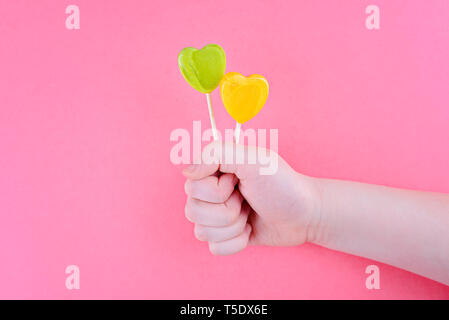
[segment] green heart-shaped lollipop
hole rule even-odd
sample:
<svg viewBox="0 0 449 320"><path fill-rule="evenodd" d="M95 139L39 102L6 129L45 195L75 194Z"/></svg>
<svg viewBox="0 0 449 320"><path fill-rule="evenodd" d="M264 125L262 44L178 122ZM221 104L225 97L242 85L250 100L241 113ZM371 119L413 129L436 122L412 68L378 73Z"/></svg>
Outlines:
<svg viewBox="0 0 449 320"><path fill-rule="evenodd" d="M217 88L225 72L226 64L226 57L223 49L219 45L213 44L209 44L199 50L195 48L191 47L184 48L180 53L178 57L178 64L182 74L186 81L195 89L206 94L211 92Z"/></svg>

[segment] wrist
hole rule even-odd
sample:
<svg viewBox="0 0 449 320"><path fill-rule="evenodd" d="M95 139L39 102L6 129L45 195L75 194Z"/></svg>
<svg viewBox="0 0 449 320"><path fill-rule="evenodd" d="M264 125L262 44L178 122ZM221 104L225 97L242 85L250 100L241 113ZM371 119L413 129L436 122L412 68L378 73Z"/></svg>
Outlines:
<svg viewBox="0 0 449 320"><path fill-rule="evenodd" d="M316 244L322 243L325 238L325 233L327 222L326 216L324 210L324 198L323 196L324 192L323 188L324 188L323 180L319 179L320 178L307 177L311 196L310 197L311 201L310 208L310 214L309 222L307 228L307 238L306 242Z"/></svg>

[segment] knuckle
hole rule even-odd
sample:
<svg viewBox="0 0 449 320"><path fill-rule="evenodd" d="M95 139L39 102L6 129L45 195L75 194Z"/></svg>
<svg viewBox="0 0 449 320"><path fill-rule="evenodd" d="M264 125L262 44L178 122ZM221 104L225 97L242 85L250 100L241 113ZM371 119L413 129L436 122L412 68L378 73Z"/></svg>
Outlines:
<svg viewBox="0 0 449 320"><path fill-rule="evenodd" d="M235 220L234 215L232 212L229 212L225 217L225 226L229 226L233 224Z"/></svg>
<svg viewBox="0 0 449 320"><path fill-rule="evenodd" d="M229 196L225 191L226 190L221 189L217 186L215 189L216 199L217 197L217 202L222 203L226 202L227 201Z"/></svg>
<svg viewBox="0 0 449 320"><path fill-rule="evenodd" d="M233 224L239 218L241 209L241 205L237 205L234 203L225 203L225 210L223 219L225 224L228 225Z"/></svg>
<svg viewBox="0 0 449 320"><path fill-rule="evenodd" d="M217 192L217 199L220 203L224 203L227 199L226 194L223 192L219 190Z"/></svg>
<svg viewBox="0 0 449 320"><path fill-rule="evenodd" d="M223 220L222 227L226 227L231 225L234 220L233 219L233 213L232 215L231 210L228 209L223 215Z"/></svg>
<svg viewBox="0 0 449 320"><path fill-rule="evenodd" d="M229 226L231 223L232 225L232 216L231 211L232 210L226 209L224 213L222 213L222 225L220 226L224 227Z"/></svg>
<svg viewBox="0 0 449 320"><path fill-rule="evenodd" d="M228 224L231 224L235 222L238 218L240 214L240 208L238 207L233 207L228 210L227 219Z"/></svg>
<svg viewBox="0 0 449 320"><path fill-rule="evenodd" d="M239 220L239 224L237 230L238 234L240 234L244 232L247 224L246 222L246 218L245 220L242 219L241 223Z"/></svg>

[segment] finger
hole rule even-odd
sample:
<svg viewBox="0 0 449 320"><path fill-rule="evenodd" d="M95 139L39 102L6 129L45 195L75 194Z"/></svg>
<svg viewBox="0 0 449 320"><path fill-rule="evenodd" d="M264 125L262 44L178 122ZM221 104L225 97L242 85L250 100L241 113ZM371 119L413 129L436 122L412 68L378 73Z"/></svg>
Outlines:
<svg viewBox="0 0 449 320"><path fill-rule="evenodd" d="M237 219L232 225L224 227L212 227L196 224L195 223L194 233L196 238L201 241L218 242L229 240L240 235L244 231L247 221L249 210L245 210L243 206L241 213Z"/></svg>
<svg viewBox="0 0 449 320"><path fill-rule="evenodd" d="M185 190L186 194L195 199L215 203L222 203L226 201L230 196L234 190L235 186L238 181L237 177L233 174L226 173L220 176L208 176L200 180L192 180L188 179L185 184Z"/></svg>
<svg viewBox="0 0 449 320"><path fill-rule="evenodd" d="M224 227L233 224L239 216L243 199L238 190L235 190L231 195L228 200L221 204L217 204L206 202L189 197L188 197L185 209L186 218L191 222L207 226L216 227Z"/></svg>
<svg viewBox="0 0 449 320"><path fill-rule="evenodd" d="M251 233L251 226L248 224L246 224L244 231L238 236L231 239L219 242L209 242L209 249L212 254L217 255L229 255L234 254L242 250L247 246L249 237Z"/></svg>

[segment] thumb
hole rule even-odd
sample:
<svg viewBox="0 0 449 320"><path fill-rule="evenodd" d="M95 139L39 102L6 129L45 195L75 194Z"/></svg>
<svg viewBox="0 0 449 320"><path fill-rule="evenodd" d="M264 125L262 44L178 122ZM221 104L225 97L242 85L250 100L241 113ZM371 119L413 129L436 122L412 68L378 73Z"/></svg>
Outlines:
<svg viewBox="0 0 449 320"><path fill-rule="evenodd" d="M200 156L195 159L194 163L186 167L182 171L183 175L187 178L193 180L198 180L211 175L218 171L220 164L219 159L219 155L214 156L212 153L212 157L208 156L211 152L215 150L219 150L221 146L221 142L216 142L214 141L205 147L202 152Z"/></svg>
<svg viewBox="0 0 449 320"><path fill-rule="evenodd" d="M255 175L259 175L260 164L258 158L261 148L247 146L230 142L226 142L214 141L205 147L201 154L201 159L197 159L195 163L183 169L183 173L185 177L193 180L197 180L213 174L218 171L225 173L233 173L241 180L242 180Z"/></svg>
<svg viewBox="0 0 449 320"><path fill-rule="evenodd" d="M183 167L182 174L187 178L193 180L198 180L211 175L218 171L220 165L216 164L205 164L199 163L201 164L192 164L184 168Z"/></svg>

